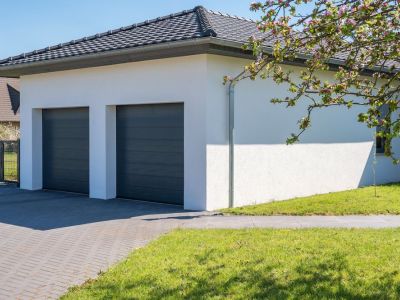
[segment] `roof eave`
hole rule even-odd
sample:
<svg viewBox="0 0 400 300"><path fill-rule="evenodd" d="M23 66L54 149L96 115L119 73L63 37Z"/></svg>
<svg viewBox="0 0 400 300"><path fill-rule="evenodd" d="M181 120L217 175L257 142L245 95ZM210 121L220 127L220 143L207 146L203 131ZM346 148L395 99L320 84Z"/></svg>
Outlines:
<svg viewBox="0 0 400 300"><path fill-rule="evenodd" d="M132 62L192 55L209 53L219 55L250 59L255 59L251 51L246 51L242 49L243 44L239 42L222 39L215 37L203 37L184 40L167 42L158 44L146 45L130 48L69 57L65 58L5 66L0 66L0 76L17 78L21 76L43 73L104 66ZM304 66L305 61L311 57L305 54L299 54L294 61L285 62L285 64L299 66ZM345 66L345 60L331 59L328 62L332 70L336 69L340 66ZM269 55L273 51L271 47L265 47L264 52ZM364 72L367 76L376 70L367 70ZM389 72L387 69L383 71Z"/></svg>
<svg viewBox="0 0 400 300"><path fill-rule="evenodd" d="M18 64L6 66L0 66L0 76L16 78L26 75L28 75L69 70L84 68L105 66L130 62L158 59L170 57L174 57L207 53L211 41L211 37L204 37L185 40L167 42L158 44L145 45L131 48L108 51L78 56L73 56L64 58L27 63Z"/></svg>
<svg viewBox="0 0 400 300"><path fill-rule="evenodd" d="M222 47L242 49L243 43L232 41L222 40L224 39L212 38L212 44L221 46ZM296 55L296 59L292 61L287 61L283 64L298 66L304 66L304 64L308 59L313 58L309 55L300 53ZM395 73L400 71L400 69L397 68L393 70L390 68L385 68L375 67L377 68L366 69L361 72L363 74L369 75L376 71L390 73ZM329 59L327 63L330 66L331 70L336 70L339 66L346 67L346 61L339 59ZM273 47L264 47L263 50L265 54L269 55L273 53ZM254 59L254 57L251 53L251 51L246 51L242 50L243 53L242 56Z"/></svg>

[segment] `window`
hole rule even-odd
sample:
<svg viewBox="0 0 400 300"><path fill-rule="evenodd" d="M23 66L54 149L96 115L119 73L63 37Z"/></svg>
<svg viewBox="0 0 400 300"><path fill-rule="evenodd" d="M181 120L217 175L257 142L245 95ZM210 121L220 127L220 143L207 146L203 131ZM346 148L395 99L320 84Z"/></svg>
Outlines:
<svg viewBox="0 0 400 300"><path fill-rule="evenodd" d="M381 137L376 137L376 153L379 154L384 154L385 152L385 145L386 139Z"/></svg>
<svg viewBox="0 0 400 300"><path fill-rule="evenodd" d="M377 135L376 140L376 153L380 154L384 154L385 152L385 147L386 139L382 137L378 137ZM389 109L387 105L386 104L380 107L381 116L380 119L382 119L386 117L389 112ZM381 126L377 126L376 128L376 132L382 132L382 130L383 130Z"/></svg>

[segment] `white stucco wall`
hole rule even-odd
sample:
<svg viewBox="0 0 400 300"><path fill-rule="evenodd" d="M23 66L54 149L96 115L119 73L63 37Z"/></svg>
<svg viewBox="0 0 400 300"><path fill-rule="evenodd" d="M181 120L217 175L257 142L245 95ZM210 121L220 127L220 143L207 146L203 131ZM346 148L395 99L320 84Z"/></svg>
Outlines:
<svg viewBox="0 0 400 300"><path fill-rule="evenodd" d="M91 198L110 199L116 196L115 105L183 102L185 115L184 152L184 200L186 209L212 210L228 206L229 176L227 113L228 109L227 87L222 85L223 75L236 75L247 61L239 59L212 55L197 55L184 57L132 63L110 66L25 76L21 77L21 188L36 190L42 188L42 147L41 110L45 108L89 107L90 123L90 194ZM301 107L289 109L268 103L271 98L286 95L285 87L277 87L271 80L239 82L235 94L236 103L235 146L235 206L238 206L355 188L373 183L372 166L373 132L356 121L357 109L349 110L342 108L328 109L315 114L312 127L302 138L302 143L286 147L285 141L289 134L297 131L297 121L305 112ZM400 181L400 167L392 165L390 159L379 156L377 168L377 183ZM400 142L396 145L400 152Z"/></svg>
<svg viewBox="0 0 400 300"><path fill-rule="evenodd" d="M304 107L286 108L282 105L274 105L269 102L270 98L286 96L285 86L277 86L270 79L253 81L249 80L240 82L235 89L235 206L239 206L310 195L345 190L373 184L373 171L372 167L374 142L374 133L363 124L357 123L357 115L360 109L330 108L314 113L312 126L302 138L300 144L286 146L286 138L293 132L297 132L297 122L305 113ZM208 57L207 134L207 178L213 188L208 190L209 210L228 206L227 193L228 189L227 108L227 90L222 84L223 75L237 75L247 61L238 59L211 55ZM376 170L377 183L400 182L400 166L394 166L389 158L378 156ZM395 149L400 153L400 141L396 141ZM321 74L321 78L327 77L330 73ZM290 67L296 72L300 68Z"/></svg>
<svg viewBox="0 0 400 300"><path fill-rule="evenodd" d="M90 123L90 196L94 198L107 199L114 198L116 193L115 168L115 105L183 102L185 118L184 148L185 152L184 165L184 197L186 209L206 209L206 155L205 110L206 84L206 55L195 56L122 64L118 65L25 76L21 77L21 187L25 189L42 189L41 109L63 107L89 107Z"/></svg>

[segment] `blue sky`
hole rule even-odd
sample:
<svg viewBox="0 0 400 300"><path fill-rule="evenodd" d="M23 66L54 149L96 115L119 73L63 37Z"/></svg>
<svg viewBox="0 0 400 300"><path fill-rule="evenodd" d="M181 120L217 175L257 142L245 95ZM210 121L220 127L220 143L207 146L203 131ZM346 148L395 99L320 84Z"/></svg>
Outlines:
<svg viewBox="0 0 400 300"><path fill-rule="evenodd" d="M2 13L0 19L0 58L16 55L85 36L117 28L150 19L202 5L209 9L216 10L245 17L255 18L255 14L249 11L249 4L252 1L244 0L162 0L48 0L14 0L10 1L2 1L1 6Z"/></svg>

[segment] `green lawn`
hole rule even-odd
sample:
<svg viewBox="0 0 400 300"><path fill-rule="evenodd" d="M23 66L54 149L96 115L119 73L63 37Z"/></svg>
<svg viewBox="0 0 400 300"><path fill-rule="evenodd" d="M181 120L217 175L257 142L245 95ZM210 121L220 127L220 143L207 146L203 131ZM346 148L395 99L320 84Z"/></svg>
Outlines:
<svg viewBox="0 0 400 300"><path fill-rule="evenodd" d="M343 192L327 194L295 199L286 201L274 202L270 203L239 208L222 210L223 213L238 215L362 215L385 214L400 214L400 184L393 184L377 187L377 193L378 197L375 197L375 187L362 188L355 190Z"/></svg>
<svg viewBox="0 0 400 300"><path fill-rule="evenodd" d="M17 157L17 153L11 152L5 152L4 155L4 174L5 180L10 181L16 181L18 178L18 172Z"/></svg>
<svg viewBox="0 0 400 300"><path fill-rule="evenodd" d="M73 288L61 299L220 299L400 299L400 230L332 229L284 230L253 229L251 230L179 230L165 236L146 247L132 253L129 258L101 275L97 280L90 281L80 287Z"/></svg>

